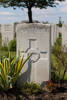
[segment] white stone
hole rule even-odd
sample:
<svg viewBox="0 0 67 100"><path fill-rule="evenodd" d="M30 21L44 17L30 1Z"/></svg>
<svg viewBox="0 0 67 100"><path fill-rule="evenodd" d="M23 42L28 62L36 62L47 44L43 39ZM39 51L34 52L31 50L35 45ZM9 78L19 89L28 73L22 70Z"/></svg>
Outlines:
<svg viewBox="0 0 67 100"><path fill-rule="evenodd" d="M0 35L1 33L1 23L0 25Z"/></svg>
<svg viewBox="0 0 67 100"><path fill-rule="evenodd" d="M14 24L3 24L5 25L1 25L1 29L2 39L2 46L7 45L8 45L9 42L14 39L15 30L14 29Z"/></svg>
<svg viewBox="0 0 67 100"><path fill-rule="evenodd" d="M62 27L57 26L57 38L59 35L60 32L62 35L62 29L63 25Z"/></svg>
<svg viewBox="0 0 67 100"><path fill-rule="evenodd" d="M60 27L55 24L51 24L51 46L54 46L54 44L59 36L59 33L63 34L62 33L62 27L64 26Z"/></svg>
<svg viewBox="0 0 67 100"><path fill-rule="evenodd" d="M17 55L18 57L20 53L21 57L23 55L26 57L24 58L28 57L28 55L32 53L33 54L31 58L26 64L22 70L22 74L20 80L21 84L23 82L34 82L38 83L43 84L43 82L48 81L50 77L50 46L51 42L50 39L51 41L50 37L51 33L50 35L50 29L51 31L50 25L40 24L41 23L36 24L38 23L28 24L24 23L22 24L18 24L16 28L17 44Z"/></svg>
<svg viewBox="0 0 67 100"><path fill-rule="evenodd" d="M64 47L64 44L67 48L67 25L64 24L62 28L62 44Z"/></svg>
<svg viewBox="0 0 67 100"><path fill-rule="evenodd" d="M57 37L57 28L56 24L51 24L51 46L53 46L56 41Z"/></svg>

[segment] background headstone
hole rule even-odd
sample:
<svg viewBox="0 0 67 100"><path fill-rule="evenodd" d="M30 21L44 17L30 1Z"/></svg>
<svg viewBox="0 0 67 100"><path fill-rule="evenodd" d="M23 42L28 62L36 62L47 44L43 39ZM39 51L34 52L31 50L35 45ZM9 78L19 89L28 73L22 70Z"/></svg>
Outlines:
<svg viewBox="0 0 67 100"><path fill-rule="evenodd" d="M56 41L57 37L57 28L56 24L51 24L51 46L53 46Z"/></svg>
<svg viewBox="0 0 67 100"><path fill-rule="evenodd" d="M62 28L62 44L64 47L64 44L67 48L67 25L64 24Z"/></svg>
<svg viewBox="0 0 67 100"><path fill-rule="evenodd" d="M6 25L1 25L1 29L2 39L2 46L7 45L8 45L9 42L14 39L15 30L14 29L14 24L4 24Z"/></svg>
<svg viewBox="0 0 67 100"><path fill-rule="evenodd" d="M62 27L57 26L57 38L59 35L60 32L62 35L62 29L63 25Z"/></svg>
<svg viewBox="0 0 67 100"><path fill-rule="evenodd" d="M1 33L1 23L0 25L0 35Z"/></svg>

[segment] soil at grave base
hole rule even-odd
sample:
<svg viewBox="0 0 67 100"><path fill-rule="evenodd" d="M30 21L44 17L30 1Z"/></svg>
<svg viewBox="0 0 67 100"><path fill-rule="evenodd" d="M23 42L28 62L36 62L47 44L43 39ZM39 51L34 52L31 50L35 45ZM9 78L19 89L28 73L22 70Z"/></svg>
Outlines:
<svg viewBox="0 0 67 100"><path fill-rule="evenodd" d="M45 92L40 93L42 94L36 94L38 95L33 94L33 95L21 93L23 92L19 91L21 90L11 89L6 92L0 91L0 100L67 100L67 82L65 85L61 85L63 86L59 88L55 91L51 93Z"/></svg>
<svg viewBox="0 0 67 100"><path fill-rule="evenodd" d="M3 93L4 94L0 94L0 100L67 100L67 93L61 93L57 94L49 93L45 93L37 95L38 96L33 95L21 94L21 96L20 94L21 98L18 97L18 95L10 94L11 93L7 94Z"/></svg>

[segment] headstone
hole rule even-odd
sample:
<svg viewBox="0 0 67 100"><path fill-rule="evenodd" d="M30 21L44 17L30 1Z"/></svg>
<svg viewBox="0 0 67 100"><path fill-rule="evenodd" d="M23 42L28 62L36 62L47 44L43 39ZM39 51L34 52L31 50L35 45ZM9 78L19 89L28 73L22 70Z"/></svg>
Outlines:
<svg viewBox="0 0 67 100"><path fill-rule="evenodd" d="M1 25L1 29L2 39L2 46L7 45L8 45L9 42L14 39L14 35L15 33L14 28L14 24L4 24L6 25Z"/></svg>
<svg viewBox="0 0 67 100"><path fill-rule="evenodd" d="M28 82L33 82L40 83L42 85L44 82L49 80L50 76L50 46L51 42L50 35L50 26L48 23L47 25L43 24L36 23L30 24L22 23L24 24L18 24L16 29L17 43L17 55L18 57L20 52L21 57L23 54L26 59L30 53L31 54L32 52L32 56L26 64L22 70L22 73L20 77L19 83Z"/></svg>
<svg viewBox="0 0 67 100"><path fill-rule="evenodd" d="M54 44L59 36L59 33L63 34L62 33L62 27L64 26L60 27L55 24L51 24L51 46L54 46Z"/></svg>
<svg viewBox="0 0 67 100"><path fill-rule="evenodd" d="M57 37L59 37L59 33L63 34L62 33L62 29L63 25L62 27L57 26Z"/></svg>
<svg viewBox="0 0 67 100"><path fill-rule="evenodd" d="M64 24L62 28L62 44L64 47L64 44L67 48L67 25Z"/></svg>
<svg viewBox="0 0 67 100"><path fill-rule="evenodd" d="M56 24L51 24L51 46L53 46L56 41L57 37L57 28Z"/></svg>
<svg viewBox="0 0 67 100"><path fill-rule="evenodd" d="M0 25L0 35L1 33L1 23Z"/></svg>

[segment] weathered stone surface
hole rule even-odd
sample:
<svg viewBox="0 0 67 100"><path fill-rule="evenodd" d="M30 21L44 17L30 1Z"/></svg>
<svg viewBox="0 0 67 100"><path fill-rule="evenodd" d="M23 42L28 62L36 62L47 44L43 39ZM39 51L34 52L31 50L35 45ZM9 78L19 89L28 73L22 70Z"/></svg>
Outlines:
<svg viewBox="0 0 67 100"><path fill-rule="evenodd" d="M51 24L51 46L53 46L59 36L59 33L63 34L62 33L62 27L60 27L55 24Z"/></svg>
<svg viewBox="0 0 67 100"><path fill-rule="evenodd" d="M64 51L67 52L67 25L64 24L62 28L62 46L64 47Z"/></svg>
<svg viewBox="0 0 67 100"><path fill-rule="evenodd" d="M18 23L14 23L16 24L12 24L0 25L0 32L2 35L2 45L7 44L7 46L9 42L11 39L12 41L16 32L16 28L17 24L20 24ZM51 31L50 29L51 35L51 46L53 46L56 41L56 40L59 35L59 33L62 33L62 26L61 28L59 27L55 24L51 24ZM22 22L21 24L23 24Z"/></svg>
<svg viewBox="0 0 67 100"><path fill-rule="evenodd" d="M9 42L14 39L15 30L14 29L14 24L4 24L6 25L1 25L1 29L2 39L2 43L3 47L4 45L8 45Z"/></svg>
<svg viewBox="0 0 67 100"><path fill-rule="evenodd" d="M19 81L22 83L23 82L36 82L42 84L43 84L44 81L48 81L49 80L50 72L50 46L51 42L50 35L50 25L38 24L34 23L36 24L28 24L24 23L22 24L18 24L16 29L17 43L17 55L18 57L20 53L21 57L23 54L25 58L29 56L28 55L31 53L33 54L31 58L26 64L22 71L22 74Z"/></svg>
<svg viewBox="0 0 67 100"><path fill-rule="evenodd" d="M60 32L62 35L62 30L63 26L61 27L57 26L57 30L56 28L57 32L57 36L58 38Z"/></svg>
<svg viewBox="0 0 67 100"><path fill-rule="evenodd" d="M51 24L51 46L53 46L56 41L57 37L57 28L56 24Z"/></svg>
<svg viewBox="0 0 67 100"><path fill-rule="evenodd" d="M0 25L0 35L1 33L1 23Z"/></svg>

